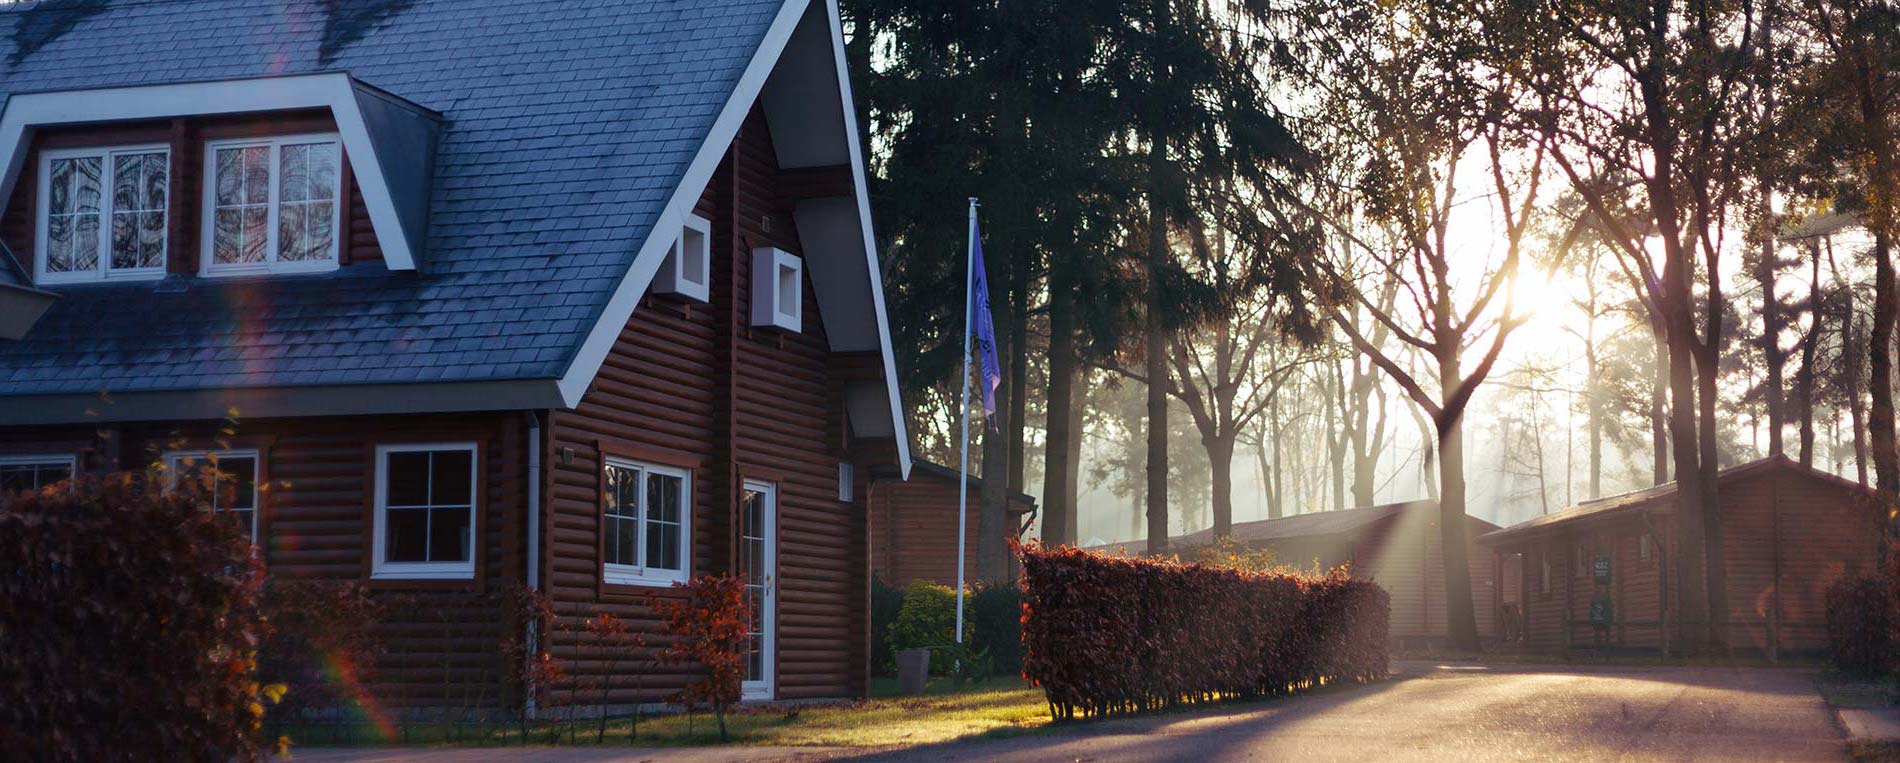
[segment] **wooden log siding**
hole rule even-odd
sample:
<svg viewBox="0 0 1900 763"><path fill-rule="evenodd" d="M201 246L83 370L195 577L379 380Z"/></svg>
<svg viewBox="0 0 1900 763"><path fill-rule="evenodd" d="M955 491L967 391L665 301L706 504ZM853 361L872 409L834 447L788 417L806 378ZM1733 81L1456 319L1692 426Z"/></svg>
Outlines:
<svg viewBox="0 0 1900 763"><path fill-rule="evenodd" d="M80 452L82 471L97 473L118 466L138 470L173 449L221 449L220 440L234 449L258 449L261 458L259 536L267 573L274 579L368 580L374 489L374 448L379 445L475 440L481 453L477 521L480 535L475 579L447 581L368 581L371 588L391 606L378 633L387 650L364 686L385 708L506 706L508 674L500 647L503 628L493 596L519 577L507 559L518 558L525 450L517 414L432 415L239 420L236 436L220 436L221 420L123 425L108 427L41 427L7 430L5 453Z"/></svg>
<svg viewBox="0 0 1900 763"><path fill-rule="evenodd" d="M754 109L695 209L714 223L711 305L668 295L649 295L640 303L577 409L553 413L548 588L564 624L550 642L574 681L585 687L601 686L608 666L579 629L580 621L603 612L622 617L653 646L661 645L660 625L645 605L647 594L669 595L665 589L606 585L601 582L599 478L602 447L692 467L692 570L697 575L730 571L740 482L750 479L776 484L778 501L777 699L860 696L866 693L865 601L867 516L860 507L838 502L838 465L843 454L843 409L819 305L806 279L801 333L751 328L748 317L751 250L764 245L801 253L789 200L778 190L779 174L763 115ZM659 701L690 679L677 668L644 665L636 679L629 659L599 692L584 689L577 702L618 706Z"/></svg>
<svg viewBox="0 0 1900 763"><path fill-rule="evenodd" d="M1841 578L1872 573L1877 559L1878 515L1862 488L1788 464L1771 464L1723 478L1718 487L1725 537L1729 608L1723 619L1727 646L1741 653L1780 655L1817 653L1825 649L1825 590ZM1665 494L1642 504L1650 519L1646 525L1640 512L1555 525L1537 536L1504 541L1499 552L1524 552L1528 648L1543 651L1592 646L1595 635L1588 621L1588 605L1595 592L1594 582L1575 558L1579 547L1613 555L1611 589L1614 601L1611 645L1626 648L1660 649L1677 619L1676 585L1665 574L1677 549L1673 528L1674 495ZM1553 555L1553 592L1546 598L1535 590L1540 554ZM1641 537L1653 527L1658 534L1649 559L1641 559Z"/></svg>

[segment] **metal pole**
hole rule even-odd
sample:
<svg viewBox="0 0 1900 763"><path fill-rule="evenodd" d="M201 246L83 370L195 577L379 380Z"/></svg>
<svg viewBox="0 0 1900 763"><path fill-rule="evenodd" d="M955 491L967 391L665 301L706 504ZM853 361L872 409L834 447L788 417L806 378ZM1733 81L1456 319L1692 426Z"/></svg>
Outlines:
<svg viewBox="0 0 1900 763"><path fill-rule="evenodd" d="M973 284L975 275L974 252L977 232L976 219L978 202L976 197L970 197L968 213L968 242L966 247L965 320L962 338L962 390L960 400L960 453L958 521L957 573L955 643L961 644L963 640L967 530L969 388L969 363L973 307Z"/></svg>

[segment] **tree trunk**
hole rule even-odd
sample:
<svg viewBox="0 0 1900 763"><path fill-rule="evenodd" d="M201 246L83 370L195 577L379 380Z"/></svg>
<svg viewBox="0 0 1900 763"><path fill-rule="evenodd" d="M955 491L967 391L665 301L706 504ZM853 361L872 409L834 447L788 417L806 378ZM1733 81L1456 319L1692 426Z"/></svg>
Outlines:
<svg viewBox="0 0 1900 763"><path fill-rule="evenodd" d="M1666 392L1669 381L1669 354L1666 338L1659 333L1655 338L1654 373L1652 377L1649 413L1652 443L1652 485L1662 485L1670 480L1670 455L1668 433L1668 400Z"/></svg>
<svg viewBox="0 0 1900 763"><path fill-rule="evenodd" d="M1761 313L1763 331L1758 343L1767 375L1763 390L1768 423L1768 456L1783 454L1784 398L1784 369L1786 358L1780 346L1780 336L1783 326L1782 310L1775 288L1776 270L1775 249L1768 219L1773 217L1769 193L1760 192L1758 214L1763 217L1763 233L1761 247L1753 273L1763 294Z"/></svg>
<svg viewBox="0 0 1900 763"><path fill-rule="evenodd" d="M1705 548L1704 561L1709 612L1709 644L1719 652L1726 652L1728 640L1727 625L1730 613L1726 584L1725 530L1719 503L1718 462L1718 419L1716 414L1718 369L1720 353L1719 317L1711 315L1709 332L1711 345L1698 357L1697 368L1699 418L1698 423L1698 468L1702 491L1700 496Z"/></svg>
<svg viewBox="0 0 1900 763"><path fill-rule="evenodd" d="M1674 470L1678 478L1677 509L1675 521L1679 549L1674 557L1678 587L1678 642L1688 654L1700 654L1707 640L1710 614L1706 573L1706 528L1703 521L1703 490L1696 442L1694 361L1690 337L1683 331L1670 331L1668 338L1668 369L1670 384L1669 427ZM1679 302L1665 309L1686 312L1687 306ZM1684 315L1678 322L1690 323Z"/></svg>
<svg viewBox="0 0 1900 763"><path fill-rule="evenodd" d="M1008 370L1006 376L1008 390L1008 491L1021 492L1025 484L1028 368L1028 315L1027 302L1030 285L1031 254L1027 247L1018 245L1015 251L1009 252L1010 267L1010 306Z"/></svg>
<svg viewBox="0 0 1900 763"><path fill-rule="evenodd" d="M1152 135L1149 156L1149 196L1148 287L1146 311L1146 344L1145 371L1148 382L1146 400L1148 425L1146 463L1146 485L1147 547L1150 554L1162 554L1168 550L1168 442L1169 336L1164 324L1164 313L1167 308L1163 295L1163 281L1169 250L1165 202L1161 189L1165 171L1165 135Z"/></svg>
<svg viewBox="0 0 1900 763"><path fill-rule="evenodd" d="M1218 538L1231 536L1233 520L1232 479L1232 463L1236 437L1231 433L1225 433L1205 443L1206 450L1210 461L1213 523L1213 536Z"/></svg>
<svg viewBox="0 0 1900 763"><path fill-rule="evenodd" d="M1845 287L1842 315L1841 342L1847 394L1858 483L1865 487L1868 483L1868 459L1865 402L1861 387L1863 381L1861 340L1854 327L1855 305L1851 285ZM1835 281L1847 283L1841 279L1829 240L1827 244L1827 255Z"/></svg>
<svg viewBox="0 0 1900 763"><path fill-rule="evenodd" d="M1821 307L1822 297L1819 282L1819 250L1812 252L1809 303L1810 326L1802 333L1801 348L1801 365L1796 374L1795 394L1799 407L1799 462L1805 466L1812 466L1815 437L1814 420L1814 384L1817 373L1815 365L1818 340L1824 323Z"/></svg>
<svg viewBox="0 0 1900 763"><path fill-rule="evenodd" d="M1874 256L1876 267L1874 304L1867 354L1869 373L1870 404L1868 416L1869 438L1877 492L1889 500L1900 494L1900 453L1895 450L1895 412L1893 396L1893 350L1896 315L1895 272L1891 257L1891 243L1886 235L1877 233L1875 237Z"/></svg>
<svg viewBox="0 0 1900 763"><path fill-rule="evenodd" d="M983 468L978 519L977 580L993 583L1011 581L1012 576L1007 540L1016 533L1008 518L1007 509L1007 421L992 422L986 418L982 434ZM999 401L999 418L1008 409Z"/></svg>
<svg viewBox="0 0 1900 763"><path fill-rule="evenodd" d="M1270 402L1272 453L1271 473L1272 485L1268 506L1269 518L1276 519L1285 515L1285 491L1281 444L1283 433L1283 425L1280 416L1279 399L1277 394Z"/></svg>
<svg viewBox="0 0 1900 763"><path fill-rule="evenodd" d="M1063 269L1052 262L1050 271L1048 380L1045 410L1047 425L1044 446L1044 472L1042 506L1042 538L1047 545L1075 545L1077 529L1073 495L1068 492L1075 463L1069 459L1071 429L1077 423L1072 419L1076 370L1074 305L1073 295Z"/></svg>
<svg viewBox="0 0 1900 763"><path fill-rule="evenodd" d="M1463 471L1462 426L1454 412L1450 421L1441 423L1438 447L1441 542L1445 582L1448 645L1455 650L1476 650L1478 646L1474 599L1471 587L1466 531L1466 488Z"/></svg>

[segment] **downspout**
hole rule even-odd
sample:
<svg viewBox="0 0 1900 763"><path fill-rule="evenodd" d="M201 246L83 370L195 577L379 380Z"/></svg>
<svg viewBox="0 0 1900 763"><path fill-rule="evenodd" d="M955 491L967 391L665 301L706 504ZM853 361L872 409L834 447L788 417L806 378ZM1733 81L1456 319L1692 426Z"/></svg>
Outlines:
<svg viewBox="0 0 1900 763"><path fill-rule="evenodd" d="M540 413L527 412L527 475L526 510L527 518L526 553L526 584L529 591L538 593L540 588L541 464L542 450ZM531 616L526 623L524 659L533 660L538 653L537 622ZM525 713L529 718L536 715L536 688L533 684L534 674L532 670L524 670L527 680L524 702Z"/></svg>

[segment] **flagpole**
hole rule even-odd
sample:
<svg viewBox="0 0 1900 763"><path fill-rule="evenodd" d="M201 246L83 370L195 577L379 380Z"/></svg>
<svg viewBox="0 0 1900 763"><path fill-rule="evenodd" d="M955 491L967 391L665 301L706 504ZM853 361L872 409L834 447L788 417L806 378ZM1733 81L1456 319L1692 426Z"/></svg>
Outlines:
<svg viewBox="0 0 1900 763"><path fill-rule="evenodd" d="M955 643L961 644L963 640L965 585L965 565L967 541L968 449L970 349L973 315L973 287L975 275L974 255L978 201L976 197L969 197L965 290L965 321L962 336L962 390L960 400L960 450L958 524Z"/></svg>

